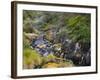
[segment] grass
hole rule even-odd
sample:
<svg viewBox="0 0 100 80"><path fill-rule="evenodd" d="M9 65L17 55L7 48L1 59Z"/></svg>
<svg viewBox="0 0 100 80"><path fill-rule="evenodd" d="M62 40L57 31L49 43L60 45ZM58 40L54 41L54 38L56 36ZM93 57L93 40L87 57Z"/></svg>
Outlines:
<svg viewBox="0 0 100 80"><path fill-rule="evenodd" d="M24 55L23 59L24 61L23 67L24 69L28 69L41 68L55 68L66 67L70 67L74 66L72 62L73 61L67 60L63 60L65 59L59 58L57 57L52 54L48 54L50 55L43 57L45 56L41 56L35 49L28 48L25 48L24 50L23 57Z"/></svg>
<svg viewBox="0 0 100 80"><path fill-rule="evenodd" d="M24 56L23 54L24 58L23 56L24 62L24 68L26 68L30 69L35 67L36 66L41 64L42 62L42 58L40 54L35 50L29 48L25 48L24 51Z"/></svg>

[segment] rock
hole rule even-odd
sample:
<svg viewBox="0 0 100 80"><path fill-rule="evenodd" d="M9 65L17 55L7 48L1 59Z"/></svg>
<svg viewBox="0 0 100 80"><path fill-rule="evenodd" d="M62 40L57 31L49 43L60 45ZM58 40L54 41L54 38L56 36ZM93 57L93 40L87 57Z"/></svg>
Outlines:
<svg viewBox="0 0 100 80"><path fill-rule="evenodd" d="M24 33L27 38L28 39L32 41L32 39L34 39L38 37L38 35L34 33Z"/></svg>

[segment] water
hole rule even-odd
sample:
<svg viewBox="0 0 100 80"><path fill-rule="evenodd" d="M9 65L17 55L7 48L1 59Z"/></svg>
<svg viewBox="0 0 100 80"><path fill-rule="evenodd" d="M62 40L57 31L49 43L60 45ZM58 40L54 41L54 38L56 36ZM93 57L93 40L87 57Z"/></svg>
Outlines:
<svg viewBox="0 0 100 80"><path fill-rule="evenodd" d="M49 41L45 39L44 39L43 35L40 35L39 37L33 40L31 46L36 50L43 56L48 56L50 54L58 55L60 57L61 56L66 59L72 60L75 65L78 66L89 66L91 63L91 57L90 52L91 54L90 50L85 54L81 51L81 47L79 43L78 42L76 43L70 42L68 41L63 44L61 45L63 45L61 49L60 49L56 47L53 46L56 44L53 44ZM62 50L63 48L63 52Z"/></svg>
<svg viewBox="0 0 100 80"><path fill-rule="evenodd" d="M43 38L43 35L40 35L38 38L32 41L32 47L36 49L41 55L46 56L49 54L53 53L52 46L52 44L47 40Z"/></svg>

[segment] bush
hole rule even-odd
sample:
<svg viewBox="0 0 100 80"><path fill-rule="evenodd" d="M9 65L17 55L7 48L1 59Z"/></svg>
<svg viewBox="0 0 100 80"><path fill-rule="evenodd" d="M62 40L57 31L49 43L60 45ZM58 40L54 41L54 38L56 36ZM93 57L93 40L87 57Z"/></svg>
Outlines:
<svg viewBox="0 0 100 80"><path fill-rule="evenodd" d="M36 66L41 65L42 61L42 58L40 54L37 54L39 53L35 50L29 49L31 48L28 48L24 49L24 68L29 68L27 69L34 68Z"/></svg>
<svg viewBox="0 0 100 80"><path fill-rule="evenodd" d="M57 57L52 54L48 54L50 55L43 57L43 63L51 62L55 61L56 58Z"/></svg>

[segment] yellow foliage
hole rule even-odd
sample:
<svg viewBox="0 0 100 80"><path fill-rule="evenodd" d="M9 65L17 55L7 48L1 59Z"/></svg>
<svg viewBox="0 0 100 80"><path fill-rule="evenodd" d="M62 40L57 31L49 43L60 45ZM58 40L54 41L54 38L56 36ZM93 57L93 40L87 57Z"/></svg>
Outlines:
<svg viewBox="0 0 100 80"><path fill-rule="evenodd" d="M59 65L60 64L54 63L51 62L50 64L50 62L48 63L43 66L43 68L57 68Z"/></svg>

